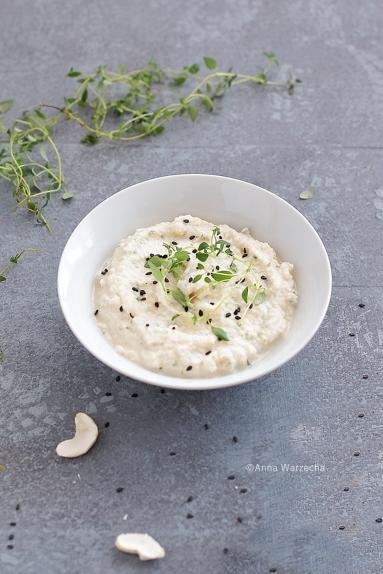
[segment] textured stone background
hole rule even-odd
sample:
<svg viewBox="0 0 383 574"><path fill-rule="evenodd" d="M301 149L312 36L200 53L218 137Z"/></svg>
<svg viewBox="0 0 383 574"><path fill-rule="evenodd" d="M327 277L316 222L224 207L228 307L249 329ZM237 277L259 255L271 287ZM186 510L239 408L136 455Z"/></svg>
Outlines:
<svg viewBox="0 0 383 574"><path fill-rule="evenodd" d="M383 8L379 0L236 0L182 2L175 0L113 0L109 1L3 0L0 5L0 99L15 97L17 112L41 101L58 102L71 85L64 76L71 64L87 71L99 63L141 65L153 56L166 65L183 65L200 59L207 53L217 57L222 66L251 71L265 49L275 49L283 63L282 72L292 67L304 82L293 97L244 87L226 96L220 113L203 117L193 125L182 119L157 139L130 146L104 143L90 150L79 145L77 131L65 128L58 136L68 183L77 196L68 206L52 200L48 215L55 231L51 237L20 213L12 214L13 201L4 192L0 196L1 260L27 245L42 248L38 254L27 256L1 289L1 346L7 358L0 370L1 461L8 469L0 475L0 574L102 574L152 572L163 574L301 574L381 574L383 525L375 520L383 515L382 480L383 453L381 424L383 332L382 277L383 187ZM296 359L264 380L224 391L188 393L165 391L128 380L115 381L116 374L96 361L78 344L64 323L56 293L56 274L60 253L72 229L91 208L110 194L132 183L160 175L185 172L217 173L251 181L276 192L301 210L315 226L326 244L333 266L334 290L328 315L316 337ZM71 434L74 414L81 409L94 416L102 431L98 444L84 459L60 461L53 452L58 441ZM146 564L113 549L114 536L128 530L151 532L169 552L162 562ZM325 464L324 473L251 472L250 464ZM313 200L301 202L297 195L314 181L316 192Z"/></svg>

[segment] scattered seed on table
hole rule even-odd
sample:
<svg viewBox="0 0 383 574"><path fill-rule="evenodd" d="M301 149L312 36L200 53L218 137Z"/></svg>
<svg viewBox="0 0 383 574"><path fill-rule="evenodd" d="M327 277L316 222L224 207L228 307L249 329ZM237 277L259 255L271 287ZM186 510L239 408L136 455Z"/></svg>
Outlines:
<svg viewBox="0 0 383 574"><path fill-rule="evenodd" d="M237 518L237 522L240 523L244 522L243 521L243 519L242 518L238 516Z"/></svg>
<svg viewBox="0 0 383 574"><path fill-rule="evenodd" d="M116 490L117 493L119 493L123 492L124 488L122 487L118 487Z"/></svg>
<svg viewBox="0 0 383 574"><path fill-rule="evenodd" d="M344 487L343 490L344 492L348 492L349 491L349 487Z"/></svg>
<svg viewBox="0 0 383 574"><path fill-rule="evenodd" d="M355 337L355 333L349 333L350 338L351 337Z"/></svg>
<svg viewBox="0 0 383 574"><path fill-rule="evenodd" d="M133 398L137 398L138 396L138 394L136 393L132 393L131 397Z"/></svg>
<svg viewBox="0 0 383 574"><path fill-rule="evenodd" d="M186 501L188 503L192 502L193 500L193 496L189 496Z"/></svg>
<svg viewBox="0 0 383 574"><path fill-rule="evenodd" d="M367 378L368 380L368 375L366 374L365 373L362 377L362 379L366 380Z"/></svg>
<svg viewBox="0 0 383 574"><path fill-rule="evenodd" d="M380 523L382 523L383 521L383 520L380 516L379 518L377 518L376 517L375 522Z"/></svg>
<svg viewBox="0 0 383 574"><path fill-rule="evenodd" d="M361 412L359 415L358 413L358 418L363 418L364 416L363 412L362 414Z"/></svg>
<svg viewBox="0 0 383 574"><path fill-rule="evenodd" d="M210 427L209 426L206 422L204 425L205 430L209 430Z"/></svg>
<svg viewBox="0 0 383 574"><path fill-rule="evenodd" d="M359 303L359 305L357 305L361 308L364 308L365 306L365 304L363 303Z"/></svg>
<svg viewBox="0 0 383 574"><path fill-rule="evenodd" d="M160 389L160 393L163 394L167 393L166 392L165 389Z"/></svg>
<svg viewBox="0 0 383 574"><path fill-rule="evenodd" d="M226 478L229 480L234 480L235 478L235 476L234 475L230 475Z"/></svg>
<svg viewBox="0 0 383 574"><path fill-rule="evenodd" d="M14 534L10 534L8 537L9 542L10 541L14 539Z"/></svg>
<svg viewBox="0 0 383 574"><path fill-rule="evenodd" d="M244 494L247 493L247 489L245 488L240 489L240 494Z"/></svg>
<svg viewBox="0 0 383 574"><path fill-rule="evenodd" d="M16 522L11 522L8 524L12 527L15 527L16 526Z"/></svg>
<svg viewBox="0 0 383 574"><path fill-rule="evenodd" d="M107 392L106 391L105 396L112 396L112 393L111 392Z"/></svg>
<svg viewBox="0 0 383 574"><path fill-rule="evenodd" d="M121 379L121 378L118 374L118 376L116 376L115 380L117 381L115 382L119 382Z"/></svg>
<svg viewBox="0 0 383 574"><path fill-rule="evenodd" d="M11 550L12 548L13 550L14 546L10 544L8 546L7 544L7 549Z"/></svg>
<svg viewBox="0 0 383 574"><path fill-rule="evenodd" d="M345 526L341 525L340 527L339 525L339 530L344 530L345 528Z"/></svg>
<svg viewBox="0 0 383 574"><path fill-rule="evenodd" d="M109 422L105 422L104 427L107 428L111 425L110 424Z"/></svg>
<svg viewBox="0 0 383 574"><path fill-rule="evenodd" d="M194 515L190 513L189 512L186 516L187 519L191 519L194 518Z"/></svg>
<svg viewBox="0 0 383 574"><path fill-rule="evenodd" d="M223 552L224 554L228 554L229 551L228 548L224 547L226 548L223 548Z"/></svg>
<svg viewBox="0 0 383 574"><path fill-rule="evenodd" d="M232 442L234 443L238 443L238 439L237 436L233 436L232 438Z"/></svg>
<svg viewBox="0 0 383 574"><path fill-rule="evenodd" d="M174 456L177 454L173 451L169 453L170 456Z"/></svg>
<svg viewBox="0 0 383 574"><path fill-rule="evenodd" d="M360 452L354 452L354 456L356 457L360 456Z"/></svg>

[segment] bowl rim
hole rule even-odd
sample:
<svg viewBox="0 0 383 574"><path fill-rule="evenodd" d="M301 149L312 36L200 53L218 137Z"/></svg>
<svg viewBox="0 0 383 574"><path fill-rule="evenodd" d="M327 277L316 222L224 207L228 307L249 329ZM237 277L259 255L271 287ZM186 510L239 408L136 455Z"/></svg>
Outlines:
<svg viewBox="0 0 383 574"><path fill-rule="evenodd" d="M221 175L197 173L185 173L162 176L141 181L128 186L104 199L90 210L78 223L68 237L60 257L57 275L57 287L60 306L65 320L71 331L84 348L102 363L125 376L134 380L159 387L193 391L198 390L212 390L231 387L257 380L280 368L299 354L312 339L320 327L327 312L332 292L332 274L330 262L325 246L318 233L308 219L295 207L287 201L276 194L251 182ZM61 287L64 263L64 256L70 242L80 226L91 217L96 210L102 209L105 204L113 201L115 197L123 194L132 187L139 187L148 183L162 180L187 177L202 178L211 178L238 183L244 183L252 186L273 197L273 199L283 203L289 210L293 210L310 228L316 239L323 255L326 266L328 283L325 303L309 335L291 354L276 365L262 370L256 375L245 369L224 375L196 379L177 377L153 372L123 357L127 365L127 369L117 368L113 361L92 349L85 338L78 334L65 304ZM129 365L141 368L146 375L139 373L134 375L130 372Z"/></svg>

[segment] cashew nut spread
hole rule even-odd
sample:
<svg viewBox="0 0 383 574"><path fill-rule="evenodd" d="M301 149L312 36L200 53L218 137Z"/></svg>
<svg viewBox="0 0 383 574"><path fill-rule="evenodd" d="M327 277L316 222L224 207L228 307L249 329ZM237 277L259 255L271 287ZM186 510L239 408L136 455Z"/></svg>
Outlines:
<svg viewBox="0 0 383 574"><path fill-rule="evenodd" d="M210 377L230 373L244 368L261 359L279 337L287 336L297 300L292 264L280 261L271 246L252 237L247 229L239 232L224 224L217 226L189 214L151 227L139 229L132 235L122 240L105 263L95 281L94 310L98 324L106 338L117 351L131 360L151 370L174 376L192 377Z"/></svg>
<svg viewBox="0 0 383 574"><path fill-rule="evenodd" d="M142 533L128 533L124 534L120 534L115 541L115 545L120 551L132 554L137 554L140 560L149 560L163 558L165 555L165 551L157 541L153 539L150 535Z"/></svg>
<svg viewBox="0 0 383 574"><path fill-rule="evenodd" d="M58 444L56 448L56 452L60 457L73 458L78 457L89 451L96 441L98 436L98 429L96 424L91 417L84 413L76 413L75 420L75 434L73 438L64 441Z"/></svg>

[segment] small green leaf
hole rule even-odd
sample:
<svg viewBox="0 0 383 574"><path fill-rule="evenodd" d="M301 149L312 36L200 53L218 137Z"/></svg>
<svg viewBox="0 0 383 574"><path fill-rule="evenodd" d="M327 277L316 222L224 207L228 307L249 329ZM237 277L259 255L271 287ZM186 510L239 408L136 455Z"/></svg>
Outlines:
<svg viewBox="0 0 383 574"><path fill-rule="evenodd" d="M88 145L94 145L98 143L99 139L99 137L93 134L88 134L88 135L83 138L82 137L81 143Z"/></svg>
<svg viewBox="0 0 383 574"><path fill-rule="evenodd" d="M47 162L48 162L48 159L45 145L44 144L40 144L38 147L39 151L40 154L43 159Z"/></svg>
<svg viewBox="0 0 383 574"><path fill-rule="evenodd" d="M218 327L211 326L211 330L215 336L216 336L219 341L229 341L229 338L226 332L222 329Z"/></svg>
<svg viewBox="0 0 383 574"><path fill-rule="evenodd" d="M267 52L264 52L264 56L272 63L276 65L279 65L279 62L277 57L275 53L271 51Z"/></svg>
<svg viewBox="0 0 383 574"><path fill-rule="evenodd" d="M151 271L155 279L161 283L163 282L164 278L163 274L161 271L160 267L159 267L151 260L155 258L151 258L147 263L147 266Z"/></svg>
<svg viewBox="0 0 383 574"><path fill-rule="evenodd" d="M266 293L265 289L261 288L259 288L253 300L254 305L258 305L264 302L265 301L267 296Z"/></svg>
<svg viewBox="0 0 383 574"><path fill-rule="evenodd" d="M9 99L9 100L0 101L0 113L5 113L10 110L13 104L13 100Z"/></svg>
<svg viewBox="0 0 383 574"><path fill-rule="evenodd" d="M249 291L247 286L242 292L242 298L245 302L246 304L248 301L248 293Z"/></svg>
<svg viewBox="0 0 383 574"><path fill-rule="evenodd" d="M6 281L6 277L2 274L0 276L0 282L2 282Z"/></svg>
<svg viewBox="0 0 383 574"><path fill-rule="evenodd" d="M209 248L209 244L205 242L202 242L198 247L198 251L205 250Z"/></svg>
<svg viewBox="0 0 383 574"><path fill-rule="evenodd" d="M69 190L65 190L62 195L62 200L66 201L69 200L74 197L74 193L73 195Z"/></svg>
<svg viewBox="0 0 383 574"><path fill-rule="evenodd" d="M84 106L85 106L88 96L88 92L87 88L85 88L82 93L81 96L79 103L79 105Z"/></svg>
<svg viewBox="0 0 383 574"><path fill-rule="evenodd" d="M188 67L188 69L189 73L194 74L198 73L200 69L199 65L197 64L192 64L192 65Z"/></svg>
<svg viewBox="0 0 383 574"><path fill-rule="evenodd" d="M192 283L195 283L199 281L202 277L202 275L200 274L198 275L197 275L193 278Z"/></svg>
<svg viewBox="0 0 383 574"><path fill-rule="evenodd" d="M192 121L195 121L198 116L199 111L197 106L193 104L190 104L187 109L187 111Z"/></svg>
<svg viewBox="0 0 383 574"><path fill-rule="evenodd" d="M45 114L38 108L37 108L34 110L36 115L41 119L45 119L47 118L46 114Z"/></svg>
<svg viewBox="0 0 383 574"><path fill-rule="evenodd" d="M201 99L203 104L207 109L209 111L213 111L214 109L214 105L213 101L210 97L205 94L201 94L200 99Z"/></svg>
<svg viewBox="0 0 383 574"><path fill-rule="evenodd" d="M81 76L81 72L77 70L73 69L73 67L72 66L67 74L67 77L76 77Z"/></svg>
<svg viewBox="0 0 383 574"><path fill-rule="evenodd" d="M175 77L174 80L173 80L176 85L181 85L185 83L186 79L186 77L184 76L177 76L179 77Z"/></svg>
<svg viewBox="0 0 383 574"><path fill-rule="evenodd" d="M206 55L203 59L205 64L208 69L212 70L216 68L217 64L216 60L214 58L207 56Z"/></svg>
<svg viewBox="0 0 383 574"><path fill-rule="evenodd" d="M173 321L177 318L181 316L180 314L176 314L172 316L171 321Z"/></svg>
<svg viewBox="0 0 383 574"><path fill-rule="evenodd" d="M199 261L204 262L208 259L208 253L202 252L197 252L196 257Z"/></svg>
<svg viewBox="0 0 383 574"><path fill-rule="evenodd" d="M214 280L218 282L223 282L228 281L233 277L233 273L229 270L221 270L223 271L213 272L212 271L211 275Z"/></svg>
<svg viewBox="0 0 383 574"><path fill-rule="evenodd" d="M184 293L178 288L171 292L171 294L176 301L186 310L187 309L189 305L188 300Z"/></svg>
<svg viewBox="0 0 383 574"><path fill-rule="evenodd" d="M198 270L202 270L204 269L204 265L202 263L198 263L196 267Z"/></svg>

